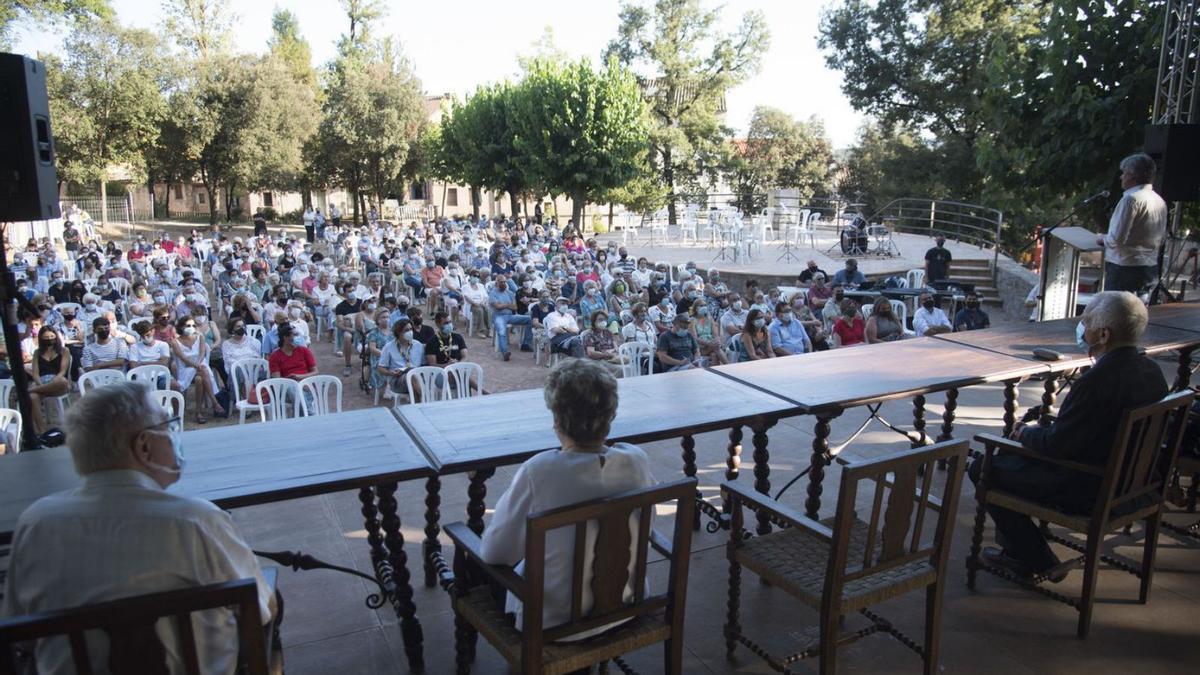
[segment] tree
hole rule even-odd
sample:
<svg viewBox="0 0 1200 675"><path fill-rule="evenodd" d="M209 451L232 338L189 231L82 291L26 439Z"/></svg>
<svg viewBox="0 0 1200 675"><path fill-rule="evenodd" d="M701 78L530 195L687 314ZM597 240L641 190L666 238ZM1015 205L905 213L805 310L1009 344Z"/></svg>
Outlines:
<svg viewBox="0 0 1200 675"><path fill-rule="evenodd" d="M349 32L342 38L349 43L366 43L370 41L369 32L370 24L386 15L387 9L384 0L340 0L342 6L347 15L349 22Z"/></svg>
<svg viewBox="0 0 1200 675"><path fill-rule="evenodd" d="M767 190L786 188L798 190L801 200L805 200L826 188L832 159L832 151L822 123L815 118L805 122L799 122L783 111L773 108L760 106L754 110L747 137L744 141L734 141L730 180L737 192L740 209L755 210L765 205L760 195Z"/></svg>
<svg viewBox="0 0 1200 675"><path fill-rule="evenodd" d="M461 152L459 170L460 175L470 186L508 192L512 215L519 211L519 195L529 186L524 169L525 161L515 145L514 115L517 114L516 89L507 83L481 87L464 103L453 102L450 114L442 118L442 136L450 138L455 149Z"/></svg>
<svg viewBox="0 0 1200 675"><path fill-rule="evenodd" d="M233 16L229 8L228 0L163 0L164 23L166 32L174 37L177 44L192 58L203 61L226 52L229 46Z"/></svg>
<svg viewBox="0 0 1200 675"><path fill-rule="evenodd" d="M960 198L978 194L982 178L972 161L962 162L963 157L972 158L984 124L980 101L985 89L987 60L994 43L1020 40L1036 23L1045 3L1004 0L960 0L950 3L927 0L847 0L823 13L817 44L825 50L828 67L843 71L843 91L856 109L875 116L884 127L912 128L932 134L947 153L946 161L957 165L951 190Z"/></svg>
<svg viewBox="0 0 1200 675"><path fill-rule="evenodd" d="M80 183L99 182L102 225L107 225L107 183L109 167L124 164L135 175L144 169L141 149L158 135L158 124L165 110L157 79L159 44L155 35L149 31L123 28L111 20L98 20L77 26L68 39L65 60L48 59L48 91L55 125L59 175L65 180Z"/></svg>
<svg viewBox="0 0 1200 675"><path fill-rule="evenodd" d="M6 51L11 48L12 31L18 23L24 20L42 22L65 18L72 20L103 19L111 18L112 12L107 0L0 0L0 51Z"/></svg>
<svg viewBox="0 0 1200 675"><path fill-rule="evenodd" d="M565 64L542 61L533 64L514 96L513 115L514 145L523 156L529 176L556 194L565 193L572 199L572 220L580 226L584 206L591 198L599 198L634 178L645 161L648 118L636 81L630 72L611 61L604 70L596 71L585 61Z"/></svg>
<svg viewBox="0 0 1200 675"><path fill-rule="evenodd" d="M739 29L726 35L715 32L720 10L703 10L699 0L657 0L651 10L631 2L622 5L618 35L607 47L604 58L613 57L636 72L651 112L650 140L653 162L668 190L674 195L683 186L693 189L707 178L710 183L715 177L727 132L720 119L726 92L756 73L770 40L763 15L754 11L744 14ZM668 203L670 223L676 222L675 199Z"/></svg>
<svg viewBox="0 0 1200 675"><path fill-rule="evenodd" d="M917 130L897 126L886 127L878 123L867 123L859 129L856 144L849 149L841 164L841 179L836 187L836 193L851 202L864 204L864 210L868 215L875 213L894 199L909 197L947 198L960 197L947 182L955 179L940 168L939 162L947 153L946 148L940 147L937 140L925 140Z"/></svg>
<svg viewBox="0 0 1200 675"><path fill-rule="evenodd" d="M310 44L300 35L298 19L290 10L276 8L272 16L272 37L269 43L270 54L287 64L293 79L298 83L308 87L314 92L318 91L318 82L316 70L312 67L312 56Z"/></svg>

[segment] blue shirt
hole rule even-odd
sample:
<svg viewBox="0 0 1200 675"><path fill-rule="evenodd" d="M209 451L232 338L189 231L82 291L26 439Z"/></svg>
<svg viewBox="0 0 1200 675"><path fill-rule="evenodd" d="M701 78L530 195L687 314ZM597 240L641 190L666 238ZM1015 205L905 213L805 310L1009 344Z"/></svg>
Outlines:
<svg viewBox="0 0 1200 675"><path fill-rule="evenodd" d="M261 342L261 352L264 356L268 356L278 348L279 344L278 331L278 327L274 327L265 333ZM301 335L295 333L294 338L293 346L308 346L307 340Z"/></svg>
<svg viewBox="0 0 1200 675"><path fill-rule="evenodd" d="M865 277L861 271L855 270L852 274L844 268L835 273L832 283L834 286L857 285L862 285L865 281Z"/></svg>
<svg viewBox="0 0 1200 675"><path fill-rule="evenodd" d="M515 295L510 286L503 289L493 287L488 293L489 306L493 306L496 303L501 303L510 305L511 307L503 309L496 309L493 307L493 314L500 315L504 315L513 314L516 303Z"/></svg>
<svg viewBox="0 0 1200 675"><path fill-rule="evenodd" d="M807 332L800 321L794 318L786 324L777 319L773 320L767 328L774 348L782 348L794 355L811 352L813 348Z"/></svg>

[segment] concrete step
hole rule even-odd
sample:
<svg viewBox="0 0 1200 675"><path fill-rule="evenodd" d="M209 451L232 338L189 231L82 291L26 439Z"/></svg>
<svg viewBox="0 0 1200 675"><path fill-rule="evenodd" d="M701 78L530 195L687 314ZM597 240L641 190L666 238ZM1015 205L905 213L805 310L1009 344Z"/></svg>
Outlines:
<svg viewBox="0 0 1200 675"><path fill-rule="evenodd" d="M955 259L951 261L951 268L960 267L983 268L990 269L991 261L986 259Z"/></svg>

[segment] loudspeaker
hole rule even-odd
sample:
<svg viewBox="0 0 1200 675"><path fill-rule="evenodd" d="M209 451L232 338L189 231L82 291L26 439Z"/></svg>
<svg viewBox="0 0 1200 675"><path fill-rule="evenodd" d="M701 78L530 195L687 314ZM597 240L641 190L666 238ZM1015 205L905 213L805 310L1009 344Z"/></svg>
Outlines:
<svg viewBox="0 0 1200 675"><path fill-rule="evenodd" d="M46 220L60 217L57 180L44 65L40 62L21 55L0 53L0 221Z"/></svg>
<svg viewBox="0 0 1200 675"><path fill-rule="evenodd" d="M1157 165L1153 189L1168 202L1183 202L1200 201L1200 162L1196 162L1200 154L1200 124L1148 124L1145 133L1144 151L1154 159Z"/></svg>

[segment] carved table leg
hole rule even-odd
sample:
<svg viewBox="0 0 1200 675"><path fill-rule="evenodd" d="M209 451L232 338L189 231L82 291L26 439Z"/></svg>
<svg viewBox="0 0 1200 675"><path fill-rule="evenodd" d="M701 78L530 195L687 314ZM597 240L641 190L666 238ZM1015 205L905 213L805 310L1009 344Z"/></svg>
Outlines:
<svg viewBox="0 0 1200 675"><path fill-rule="evenodd" d="M436 582L436 567L433 560L434 554L441 551L441 547L438 537L440 529L439 523L440 519L440 479L436 476L432 476L427 481L426 486L425 539L423 543L424 581L426 587L433 587Z"/></svg>
<svg viewBox="0 0 1200 675"><path fill-rule="evenodd" d="M738 478L740 467L741 441L743 437L743 432L741 426L735 426L730 429L727 450L728 454L727 459L727 469L725 473L726 480L735 480ZM730 505L726 502L723 506L723 510L726 514L730 512Z"/></svg>
<svg viewBox="0 0 1200 675"><path fill-rule="evenodd" d="M926 400L923 395L916 395L913 400L913 425L917 438L911 442L911 447L914 449L922 447L927 443L927 435L925 430L926 422L924 418L925 414L925 406Z"/></svg>
<svg viewBox="0 0 1200 675"><path fill-rule="evenodd" d="M467 524L470 529L478 535L482 535L484 527L483 518L486 511L485 499L487 494L486 481L493 475L495 470L490 468L475 471L469 473L468 501L467 510L468 519Z"/></svg>
<svg viewBox="0 0 1200 675"><path fill-rule="evenodd" d="M1017 380L1009 380L1004 382L1004 401L1003 405L1004 411L1004 436L1008 438L1016 424L1017 394Z"/></svg>
<svg viewBox="0 0 1200 675"><path fill-rule="evenodd" d="M822 484L825 468L831 460L828 440L830 433L830 422L834 415L818 416L814 431L814 439L812 443L812 452L809 479L805 509L806 516L815 520L819 518L820 500L823 490Z"/></svg>
<svg viewBox="0 0 1200 675"><path fill-rule="evenodd" d="M771 485L769 478L770 473L767 430L772 426L774 422L758 422L752 426L753 433L752 440L754 448L753 456L755 481L754 486L755 490L769 498ZM769 515L765 512L760 512L757 518L759 522L755 532L759 535L764 535L770 533L771 527L769 520Z"/></svg>
<svg viewBox="0 0 1200 675"><path fill-rule="evenodd" d="M375 494L373 488L362 488L359 492L359 498L362 505L361 512L364 518L364 527L367 533L367 539L371 552L371 557L378 573L380 562L386 560L387 554L383 546L384 541L380 529L380 524L378 518L378 513L375 503Z"/></svg>
<svg viewBox="0 0 1200 675"><path fill-rule="evenodd" d="M946 398L942 420L941 433L937 436L936 441L940 443L952 439L953 424L955 419L955 413L957 405L958 390L953 388L946 391ZM938 460L938 468L944 470L947 465L945 460Z"/></svg>
<svg viewBox="0 0 1200 675"><path fill-rule="evenodd" d="M410 574L407 568L407 560L395 496L397 485L392 483L378 486L376 490L379 497L379 510L382 515L382 523L390 568L388 572L394 591L392 602L400 620L402 637L410 671L417 672L424 672L423 649L423 633L416 615Z"/></svg>
<svg viewBox="0 0 1200 675"><path fill-rule="evenodd" d="M1052 373L1045 378L1042 400L1041 416L1040 423L1044 425L1049 424L1056 398L1058 387L1059 375Z"/></svg>
<svg viewBox="0 0 1200 675"><path fill-rule="evenodd" d="M683 465L683 470L686 476L693 478L697 475L695 444L693 435L687 434L682 437L681 441ZM700 528L701 510L695 509L694 516L693 529L698 531ZM696 499L702 499L698 490Z"/></svg>
<svg viewBox="0 0 1200 675"><path fill-rule="evenodd" d="M1189 386L1191 374L1191 357L1195 348L1187 348L1179 351L1177 372L1175 381L1172 387L1173 391L1181 391Z"/></svg>

